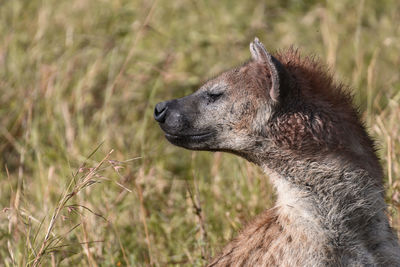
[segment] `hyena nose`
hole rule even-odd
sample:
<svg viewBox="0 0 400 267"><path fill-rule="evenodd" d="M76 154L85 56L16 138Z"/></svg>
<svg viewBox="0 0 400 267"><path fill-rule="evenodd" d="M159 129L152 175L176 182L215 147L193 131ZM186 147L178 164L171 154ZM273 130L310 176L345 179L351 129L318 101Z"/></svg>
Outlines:
<svg viewBox="0 0 400 267"><path fill-rule="evenodd" d="M157 104L154 111L154 118L157 122L161 123L165 122L167 111L168 107L166 102L161 102Z"/></svg>

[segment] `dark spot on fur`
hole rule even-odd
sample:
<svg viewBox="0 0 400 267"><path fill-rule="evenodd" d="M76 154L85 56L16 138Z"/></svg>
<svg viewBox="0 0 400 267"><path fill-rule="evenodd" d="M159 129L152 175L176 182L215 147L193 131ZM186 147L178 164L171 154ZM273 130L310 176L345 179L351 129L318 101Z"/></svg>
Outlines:
<svg viewBox="0 0 400 267"><path fill-rule="evenodd" d="M262 147L262 144L264 144L260 141L256 141L255 144L256 147Z"/></svg>

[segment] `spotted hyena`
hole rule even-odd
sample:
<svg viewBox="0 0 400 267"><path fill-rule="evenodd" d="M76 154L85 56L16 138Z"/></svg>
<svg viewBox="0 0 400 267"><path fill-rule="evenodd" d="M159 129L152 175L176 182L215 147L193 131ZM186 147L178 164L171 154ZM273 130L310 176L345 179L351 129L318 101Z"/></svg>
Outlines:
<svg viewBox="0 0 400 267"><path fill-rule="evenodd" d="M275 207L260 215L251 223L210 262L210 266L376 266L385 264L389 266L400 266L400 250L397 238L390 227L386 213L382 180L382 170L375 152L374 145L364 129L347 89L340 83L336 83L323 65L313 58L301 58L297 50L291 49L272 56L257 38L250 44L251 60L243 65L227 71L204 85L191 95L157 104L154 115L169 142L175 145L194 150L222 151L236 154L260 166L268 175L276 189L278 197Z"/></svg>

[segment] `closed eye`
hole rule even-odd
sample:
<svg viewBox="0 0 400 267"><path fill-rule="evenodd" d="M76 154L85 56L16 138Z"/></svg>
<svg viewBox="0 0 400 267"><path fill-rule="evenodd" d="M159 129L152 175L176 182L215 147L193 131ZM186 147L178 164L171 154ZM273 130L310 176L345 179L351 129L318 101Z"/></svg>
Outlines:
<svg viewBox="0 0 400 267"><path fill-rule="evenodd" d="M211 92L207 92L207 95L209 99L213 102L219 99L223 94L222 92L215 93Z"/></svg>

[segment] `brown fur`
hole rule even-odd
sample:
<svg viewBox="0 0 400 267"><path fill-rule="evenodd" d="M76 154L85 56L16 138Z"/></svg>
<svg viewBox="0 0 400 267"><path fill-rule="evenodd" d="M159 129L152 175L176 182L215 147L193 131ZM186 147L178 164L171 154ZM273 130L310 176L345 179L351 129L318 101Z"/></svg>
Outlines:
<svg viewBox="0 0 400 267"><path fill-rule="evenodd" d="M245 260L250 257L251 254L261 256L269 250L274 239L283 234L283 229L277 221L277 215L275 210L269 210L260 215L246 227L244 229L239 235L224 248L220 256L215 258L209 265L210 266L222 265L231 266L239 266L243 265ZM269 260L272 265L276 264L277 259L275 259L275 255L271 255ZM248 255L245 257L242 255Z"/></svg>
<svg viewBox="0 0 400 267"><path fill-rule="evenodd" d="M364 127L360 124L357 112L353 108L352 99L348 89L342 84L336 84L327 69L312 57L301 59L297 50L291 49L275 55L296 80L298 91L290 92L291 98L300 101L302 106L316 113L316 107L323 107L316 117L311 118L304 113L288 112L282 116L269 127L275 131L274 140L276 146L287 151L289 158L302 157L314 158L319 157L323 154L340 154L341 158L347 158L370 171L377 180L378 184L382 184L382 172L371 139L366 135ZM306 235L293 239L291 229L287 229L291 222L289 218L279 219L279 209L275 208L266 212L244 228L240 234L224 248L220 255L213 260L209 266L301 266L306 263L300 259L285 262L284 257L290 242L291 253L297 250L301 250L312 243ZM240 72L249 79L234 80L230 81L235 84L242 83L247 85L247 89L253 92L248 99L251 103L256 103L255 99L260 99L269 83L269 76L265 67L260 69L259 63L251 62L240 68ZM246 109L247 113L236 127L240 128L249 128L249 124L259 106L250 109ZM356 154L351 148L356 144L362 151ZM330 249L326 249L326 255L333 253ZM341 264L333 260L332 264ZM259 158L254 162L258 163Z"/></svg>

